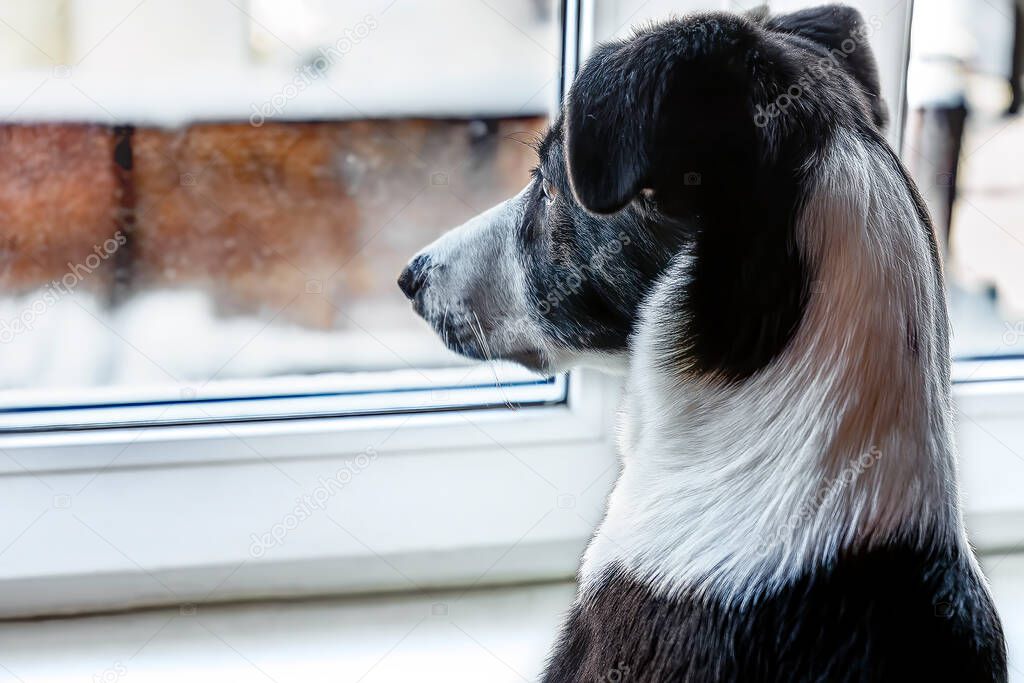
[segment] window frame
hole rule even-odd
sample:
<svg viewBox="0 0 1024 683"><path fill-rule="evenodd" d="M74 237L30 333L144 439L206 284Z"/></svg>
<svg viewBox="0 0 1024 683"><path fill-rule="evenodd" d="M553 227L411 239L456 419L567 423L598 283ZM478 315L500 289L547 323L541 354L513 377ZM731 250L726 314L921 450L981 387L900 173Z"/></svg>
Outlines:
<svg viewBox="0 0 1024 683"><path fill-rule="evenodd" d="M595 521L575 512L548 520L538 538L535 527L565 500L589 494L598 507L616 472L612 431L620 380L589 370L579 370L556 382L565 388L564 400L512 407L478 402L449 410L220 423L113 426L101 429L23 430L0 434L0 482L18 482L33 493L17 493L6 502L43 508L30 527L49 515L72 515L115 551L102 560L85 553L62 558L41 544L18 560L16 570L0 571L0 618L262 597L393 590L570 577ZM270 495L284 481L259 472L317 468L326 472L349 465L379 442L379 467L393 469L386 476L388 490L369 497L381 502L379 510L367 510L360 537L393 536L394 524L384 521L387 495L417 489L419 475L404 472L402 461L429 461L432 470L457 476L468 488L433 502L435 515L463 517L478 504L480 491L501 505L453 530L439 524L431 533L406 534L380 549L361 542L339 545L337 531L319 530L290 545L283 556L259 562L236 546L223 553L225 538L237 539L247 527L244 521L266 513L260 495ZM161 551L138 538L127 544L117 539L132 533L140 518L154 519L153 512L132 507L161 494L160 475L173 475L187 490L213 493L211 471L252 494L203 511L192 505L166 513L161 533L187 541ZM502 496L488 470L509 462L527 477L544 481L543 494ZM577 60L579 3L568 0L561 5L564 63L573 65L561 77L570 80ZM91 501L89 510L78 513L77 495L61 493L78 487L84 477L86 487L117 481L136 503L110 496ZM53 548L73 545L74 523L51 539ZM536 460L568 477L549 477L529 462ZM21 534L0 550L0 557L20 540Z"/></svg>
<svg viewBox="0 0 1024 683"><path fill-rule="evenodd" d="M0 434L10 435L156 427L355 417L376 415L487 409L498 406L533 407L564 403L568 396L568 378L565 374L546 378L501 367L487 370L459 367L356 372L349 378L342 372L313 376L276 376L202 384L200 390L173 384L157 387L107 387L64 390L69 400L56 391L10 391L20 397L16 405L0 405Z"/></svg>

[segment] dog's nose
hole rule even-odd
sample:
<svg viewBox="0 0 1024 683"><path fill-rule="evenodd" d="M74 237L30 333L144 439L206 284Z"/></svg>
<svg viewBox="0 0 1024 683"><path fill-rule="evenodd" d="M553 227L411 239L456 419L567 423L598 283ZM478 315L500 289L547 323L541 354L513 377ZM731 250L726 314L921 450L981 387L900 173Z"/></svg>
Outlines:
<svg viewBox="0 0 1024 683"><path fill-rule="evenodd" d="M427 278L428 262L428 257L422 254L415 257L406 267L402 272L398 280L398 286L409 300L414 299L417 293L423 286Z"/></svg>

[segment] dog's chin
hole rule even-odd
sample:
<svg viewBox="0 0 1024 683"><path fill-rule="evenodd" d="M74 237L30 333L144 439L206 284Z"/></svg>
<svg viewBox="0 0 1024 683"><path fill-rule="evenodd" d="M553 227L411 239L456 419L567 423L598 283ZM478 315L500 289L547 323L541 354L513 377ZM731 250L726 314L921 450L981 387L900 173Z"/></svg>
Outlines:
<svg viewBox="0 0 1024 683"><path fill-rule="evenodd" d="M482 321L474 316L477 325L458 324L466 318L454 315L445 316L423 315L421 306L413 305L416 310L430 325L438 336L449 350L468 359L480 361L505 361L517 364L533 372L541 374L553 374L553 362L545 351L537 349L506 349L489 337L490 330L486 320Z"/></svg>
<svg viewBox="0 0 1024 683"><path fill-rule="evenodd" d="M547 375L554 374L550 359L542 351L532 350L515 352L508 354L505 359L518 364L529 370L538 374Z"/></svg>
<svg viewBox="0 0 1024 683"><path fill-rule="evenodd" d="M456 340L452 340L446 345L450 350L466 358L481 361L505 361L517 364L532 372L544 375L553 374L552 363L543 351L536 350L525 350L504 352L492 350L484 351L476 341L462 343Z"/></svg>
<svg viewBox="0 0 1024 683"><path fill-rule="evenodd" d="M462 339L439 331L438 333L449 350L468 359L480 361L505 361L515 363L535 373L546 375L554 374L552 361L544 351L530 349L510 351L492 348L488 348L477 339Z"/></svg>

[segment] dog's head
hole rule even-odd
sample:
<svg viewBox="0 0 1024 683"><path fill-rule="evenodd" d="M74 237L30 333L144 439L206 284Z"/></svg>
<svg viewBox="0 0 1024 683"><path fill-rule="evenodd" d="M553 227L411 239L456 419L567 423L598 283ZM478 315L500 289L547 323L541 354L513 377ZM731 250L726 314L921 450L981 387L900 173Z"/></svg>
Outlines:
<svg viewBox="0 0 1024 683"><path fill-rule="evenodd" d="M538 163L531 182L517 195L448 233L414 257L399 279L400 287L450 348L469 357L509 359L541 371L559 370L589 357L622 354L647 292L672 259L684 251L692 260L691 281L679 315L686 351L701 365L737 378L751 372L781 349L796 327L809 282L791 227L801 199L802 180L819 149L837 128L876 138L885 118L874 61L866 43L871 29L853 9L830 6L783 16L714 14L698 15L645 29L628 40L601 45L583 67L566 98L565 107L538 147Z"/></svg>

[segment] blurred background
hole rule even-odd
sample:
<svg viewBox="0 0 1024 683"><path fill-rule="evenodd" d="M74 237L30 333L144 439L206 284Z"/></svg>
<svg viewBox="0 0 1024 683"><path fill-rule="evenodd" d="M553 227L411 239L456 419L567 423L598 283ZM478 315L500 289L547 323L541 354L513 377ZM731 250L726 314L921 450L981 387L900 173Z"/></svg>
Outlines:
<svg viewBox="0 0 1024 683"><path fill-rule="evenodd" d="M0 586L0 669L0 681L179 680L182 674L208 680L533 680L573 590L572 571L616 472L606 418L614 409L614 388L584 375L543 379L512 367L472 365L450 353L409 308L394 281L410 256L437 236L521 189L535 160L531 147L557 107L565 59L645 22L700 8L747 10L763 3L740 0L438 0L428 3L406 0L0 0L0 448ZM858 0L855 4L881 27L871 38L896 126L890 133L928 202L944 252L959 380L1011 380L1024 349L1024 99L1024 17L1015 0ZM1024 680L1024 527L1020 526L1024 402L1012 397L984 406L965 398L960 431L973 537L980 539L1011 641L1015 680ZM426 436L403 428L410 413L505 406L523 405L567 421L489 431L460 414ZM182 447L208 432L152 436L151 425L216 427L223 420L258 423L260 432L230 432L224 439L249 458L245 469L222 464L220 447ZM276 432L279 418L364 415L389 415L387 429L358 421L358 437ZM298 503L297 493L330 490L331 509L282 540L261 541ZM310 599L341 584L359 597ZM773 12L818 4L804 0L777 0ZM79 611L102 615L50 621L51 614ZM87 434L71 451L63 438L75 428ZM125 587L140 578L156 582L149 593ZM107 427L138 426L109 439ZM192 568L214 566L213 579ZM264 602L285 595L307 601Z"/></svg>
<svg viewBox="0 0 1024 683"><path fill-rule="evenodd" d="M0 405L54 402L73 389L82 403L159 394L159 384L292 375L331 375L338 387L361 383L344 372L461 364L407 307L393 281L411 254L451 227L514 193L525 183L534 156L530 147L557 95L561 34L550 0L429 6L416 3L221 1L47 0L2 3L0 69L7 85L0 97L0 150L6 159L0 193L0 346ZM72 338L75 354L58 352Z"/></svg>
<svg viewBox="0 0 1024 683"><path fill-rule="evenodd" d="M983 357L1024 353L1024 270L1021 258L1024 245L1024 175L1018 162L1024 147L1024 127L1021 123L1021 76L1024 65L1024 30L1020 4L1010 0L963 2L956 0L931 0L915 4L907 89L908 113L902 153L928 203L945 249L950 301L954 318L954 351L958 356Z"/></svg>
<svg viewBox="0 0 1024 683"><path fill-rule="evenodd" d="M447 6L271 0L223 1L42 0L2 4L0 151L9 162L0 167L0 406L23 406L56 401L73 388L83 403L156 392L161 383L329 374L342 387L351 371L462 365L408 309L392 282L410 253L524 185L533 157L529 144L543 128L559 88L561 27L553 0L527 0ZM1020 80L1019 9L1011 0L932 0L916 3L903 152L931 207L946 246L957 356L1017 355L1024 346L1024 271L1019 267L1018 170ZM598 2L592 29L607 37L677 9L681 2ZM74 355L56 352L68 337L78 341Z"/></svg>

